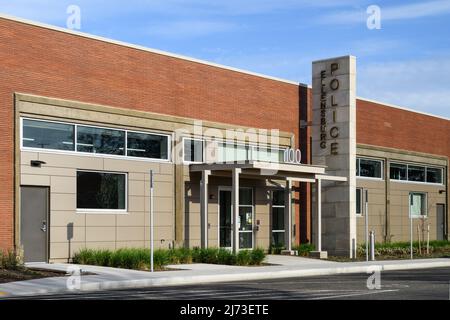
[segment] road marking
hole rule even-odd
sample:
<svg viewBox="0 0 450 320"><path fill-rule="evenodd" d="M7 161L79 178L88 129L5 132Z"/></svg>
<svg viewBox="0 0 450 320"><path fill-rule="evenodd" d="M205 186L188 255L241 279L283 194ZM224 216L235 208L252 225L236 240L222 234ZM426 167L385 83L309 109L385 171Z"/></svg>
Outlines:
<svg viewBox="0 0 450 320"><path fill-rule="evenodd" d="M369 292L364 292L351 294L347 294L341 295L331 296L319 298L312 298L308 300L332 299L337 299L347 297L356 296L360 296L373 294L391 292L395 292L400 290L397 289L394 289L390 290L373 290Z"/></svg>

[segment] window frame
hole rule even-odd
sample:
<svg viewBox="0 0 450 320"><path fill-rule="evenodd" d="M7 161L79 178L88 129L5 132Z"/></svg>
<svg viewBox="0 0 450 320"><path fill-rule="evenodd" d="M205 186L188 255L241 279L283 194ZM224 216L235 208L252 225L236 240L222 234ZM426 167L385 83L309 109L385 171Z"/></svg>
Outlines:
<svg viewBox="0 0 450 320"><path fill-rule="evenodd" d="M270 242L272 245L272 233L281 233L285 235L286 229L287 228L281 229L273 229L273 208L283 208L283 214L284 215L285 210L286 206L286 202L284 205L274 205L273 202L273 193L276 192L283 191L284 194L286 190L282 189L273 189L275 190L271 190L271 197L270 216L270 225L271 235ZM285 224L284 218L286 218L283 216L283 220ZM284 246L286 245L284 242Z"/></svg>
<svg viewBox="0 0 450 320"><path fill-rule="evenodd" d="M404 180L392 179L389 172L389 179L391 182L402 183L416 184L425 185L444 186L445 184L445 168L443 167L418 163L411 163L399 161L393 161L389 164L406 165L406 180ZM409 165L419 167L424 167L425 169L425 180L424 182L420 181L410 181L409 178ZM427 182L428 174L428 168L435 169L439 169L441 172L441 183L439 183Z"/></svg>
<svg viewBox="0 0 450 320"><path fill-rule="evenodd" d="M113 174L120 175L125 175L125 209L95 209L79 208L77 207L78 191L78 182L77 175L75 180L76 190L75 194L76 194L75 200L76 204L76 213L83 214L128 214L128 198L129 194L128 185L128 172L103 171L99 170L91 170L77 169L76 172L78 175L78 172L101 173Z"/></svg>
<svg viewBox="0 0 450 320"><path fill-rule="evenodd" d="M408 211L408 218L417 219L425 218L429 216L428 211L428 192L412 191L410 193L409 191L408 206L409 210ZM412 215L411 208L411 197L414 195L420 195L424 197L424 203L423 207L425 212L423 215L422 213L419 215Z"/></svg>
<svg viewBox="0 0 450 320"><path fill-rule="evenodd" d="M136 161L157 162L172 163L172 145L173 135L168 133L144 131L129 130L121 128L109 127L80 123L76 123L38 118L26 117L20 117L20 151L30 151L34 152L56 154L71 155L95 157L99 157L115 159L132 160ZM23 144L23 120L28 120L54 123L72 125L74 126L74 151L68 150L47 149L43 148L25 147ZM99 153L93 153L77 151L78 139L78 126L90 127L102 129L125 131L125 151L124 155L105 154ZM128 132L167 137L167 146L168 150L167 159L150 158L127 156L127 146Z"/></svg>
<svg viewBox="0 0 450 320"><path fill-rule="evenodd" d="M356 173L361 172L360 167L360 160L366 160L380 162L381 164L381 177L371 177L363 176L356 174L356 178L359 179L363 179L380 181L384 181L385 171L385 167L384 160L382 159L366 157L361 157L357 156L356 159L357 164Z"/></svg>
<svg viewBox="0 0 450 320"><path fill-rule="evenodd" d="M356 187L356 197L357 195L357 191L360 190L360 213L357 212L358 208L357 206L356 209L356 215L357 217L361 217L364 216L364 211L365 213L364 207L365 209L364 200L364 193L365 189L361 187Z"/></svg>
<svg viewBox="0 0 450 320"><path fill-rule="evenodd" d="M182 137L182 158L183 164L187 165L192 164L201 164L205 163L206 153L205 155L206 144L206 140L201 138L186 136L188 137ZM186 161L185 158L185 140L189 140L200 141L202 142L202 160L201 162L193 161Z"/></svg>

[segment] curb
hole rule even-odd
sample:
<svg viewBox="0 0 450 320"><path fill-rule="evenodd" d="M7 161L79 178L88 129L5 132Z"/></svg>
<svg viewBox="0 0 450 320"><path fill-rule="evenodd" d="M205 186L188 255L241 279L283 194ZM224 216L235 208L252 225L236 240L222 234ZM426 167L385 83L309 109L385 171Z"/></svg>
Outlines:
<svg viewBox="0 0 450 320"><path fill-rule="evenodd" d="M334 267L325 268L305 269L270 271L260 272L204 275L182 276L174 276L161 278L132 280L114 281L107 281L87 283L81 283L81 288L78 290L69 290L66 288L39 289L27 292L22 292L18 294L12 294L8 295L8 292L1 292L7 294L0 297L6 298L21 297L37 295L45 295L61 293L73 293L125 289L132 289L148 287L173 286L179 286L197 284L206 284L224 282L243 281L288 278L319 276L361 273L372 273L376 271L393 271L434 268L443 267L450 267L450 260L448 261L442 261L396 264L378 264L358 266Z"/></svg>

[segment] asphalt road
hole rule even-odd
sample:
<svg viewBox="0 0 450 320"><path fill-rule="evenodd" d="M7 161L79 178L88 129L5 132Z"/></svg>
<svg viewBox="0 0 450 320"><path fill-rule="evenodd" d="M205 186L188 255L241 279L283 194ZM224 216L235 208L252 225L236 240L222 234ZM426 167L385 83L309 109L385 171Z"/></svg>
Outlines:
<svg viewBox="0 0 450 320"><path fill-rule="evenodd" d="M142 288L138 289L94 292L89 292L29 297L25 299L48 299L52 300L79 299L135 300L148 299L181 300L212 300L216 299L237 300L256 300L265 299L288 300L357 299L369 300L398 299L404 300L417 299L450 300L450 268L429 269L386 272L381 272L380 277L381 288L377 289L368 289L367 280L370 274L351 274L316 277L309 277L225 283L220 283L201 285Z"/></svg>

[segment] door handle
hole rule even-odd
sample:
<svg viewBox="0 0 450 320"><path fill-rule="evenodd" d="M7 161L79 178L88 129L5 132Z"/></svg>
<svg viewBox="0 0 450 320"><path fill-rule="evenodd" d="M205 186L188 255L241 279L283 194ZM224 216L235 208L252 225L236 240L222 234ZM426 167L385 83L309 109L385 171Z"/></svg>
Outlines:
<svg viewBox="0 0 450 320"><path fill-rule="evenodd" d="M47 230L47 223L44 219L44 221L42 221L42 224L41 231L46 232Z"/></svg>

